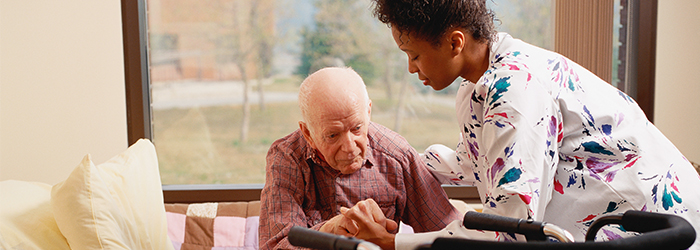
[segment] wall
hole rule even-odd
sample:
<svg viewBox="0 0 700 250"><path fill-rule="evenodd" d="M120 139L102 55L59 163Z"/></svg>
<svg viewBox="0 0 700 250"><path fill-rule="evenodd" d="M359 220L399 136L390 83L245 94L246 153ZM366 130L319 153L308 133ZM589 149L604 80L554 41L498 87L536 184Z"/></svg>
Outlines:
<svg viewBox="0 0 700 250"><path fill-rule="evenodd" d="M126 118L120 1L65 0L61 1L35 0L30 1L0 0L0 180L14 179L43 182L53 184L65 179L86 154L91 154L96 165L103 162L127 148Z"/></svg>
<svg viewBox="0 0 700 250"><path fill-rule="evenodd" d="M700 122L700 78L697 73L700 68L700 50L697 49L697 45L700 40L700 1L694 0L659 0L658 6L657 48L656 63L655 117L654 118L655 124L681 151L690 160L700 164L700 130L698 126Z"/></svg>

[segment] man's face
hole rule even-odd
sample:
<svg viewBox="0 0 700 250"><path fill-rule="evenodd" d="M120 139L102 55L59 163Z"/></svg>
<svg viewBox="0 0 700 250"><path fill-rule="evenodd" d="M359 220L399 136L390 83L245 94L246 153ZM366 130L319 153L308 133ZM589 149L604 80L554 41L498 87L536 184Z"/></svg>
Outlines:
<svg viewBox="0 0 700 250"><path fill-rule="evenodd" d="M325 107L326 111L321 114L314 115L311 124L301 125L308 128L312 126L310 130L301 128L312 147L318 150L324 159L332 168L337 170L344 174L349 174L353 173L361 168L365 159L365 153L368 145L368 131L370 112L370 106L365 103L361 105L351 105L347 107L338 106L332 107Z"/></svg>
<svg viewBox="0 0 700 250"><path fill-rule="evenodd" d="M453 58L450 44L446 42L442 42L437 48L434 44L410 34L403 33L396 28L392 26L392 34L396 43L400 49L406 53L408 57L408 70L411 74L416 73L425 86L430 86L435 90L442 90L451 84L458 76L456 69L450 62Z"/></svg>

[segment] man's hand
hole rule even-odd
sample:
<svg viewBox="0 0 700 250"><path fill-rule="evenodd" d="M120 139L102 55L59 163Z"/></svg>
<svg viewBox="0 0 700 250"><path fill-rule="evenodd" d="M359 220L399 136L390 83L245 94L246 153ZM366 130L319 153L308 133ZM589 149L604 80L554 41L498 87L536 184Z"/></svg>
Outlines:
<svg viewBox="0 0 700 250"><path fill-rule="evenodd" d="M357 229L354 237L374 243L384 249L394 249L394 243L395 235L388 232L398 229L398 224L394 221L385 217L385 216L376 202L371 199L369 199L359 202L349 209L341 206L341 212L343 216L353 221Z"/></svg>
<svg viewBox="0 0 700 250"><path fill-rule="evenodd" d="M354 237L358 232L358 228L356 224L350 219L341 214L339 214L332 218L327 221L319 230L320 232L333 233L331 234L341 235L349 237Z"/></svg>

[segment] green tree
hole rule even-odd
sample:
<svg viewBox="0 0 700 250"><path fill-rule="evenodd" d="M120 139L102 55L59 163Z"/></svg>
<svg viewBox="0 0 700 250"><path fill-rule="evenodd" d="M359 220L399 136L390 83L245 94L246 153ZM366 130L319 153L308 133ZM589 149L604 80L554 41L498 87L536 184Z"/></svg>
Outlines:
<svg viewBox="0 0 700 250"><path fill-rule="evenodd" d="M378 77L383 64L380 59L378 41L376 37L381 36L375 20L371 17L369 9L369 1L363 0L318 0L313 3L317 11L314 17L314 27L304 27L301 32L302 42L301 63L295 73L304 76L324 66L338 66L343 65L351 67L360 74L368 84Z"/></svg>

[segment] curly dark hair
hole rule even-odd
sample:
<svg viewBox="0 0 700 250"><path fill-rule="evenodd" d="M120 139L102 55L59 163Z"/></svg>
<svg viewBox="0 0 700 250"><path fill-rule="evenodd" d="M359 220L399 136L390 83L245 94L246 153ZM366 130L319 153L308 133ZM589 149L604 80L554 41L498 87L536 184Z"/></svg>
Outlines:
<svg viewBox="0 0 700 250"><path fill-rule="evenodd" d="M373 0L374 6L373 14L382 22L397 29L403 34L407 34L414 33L415 36L430 42L435 45L439 45L439 40L450 28L457 27L463 28L472 34L474 39L480 42L489 43L495 38L496 34L494 23L495 15L491 10L486 7L485 0Z"/></svg>

